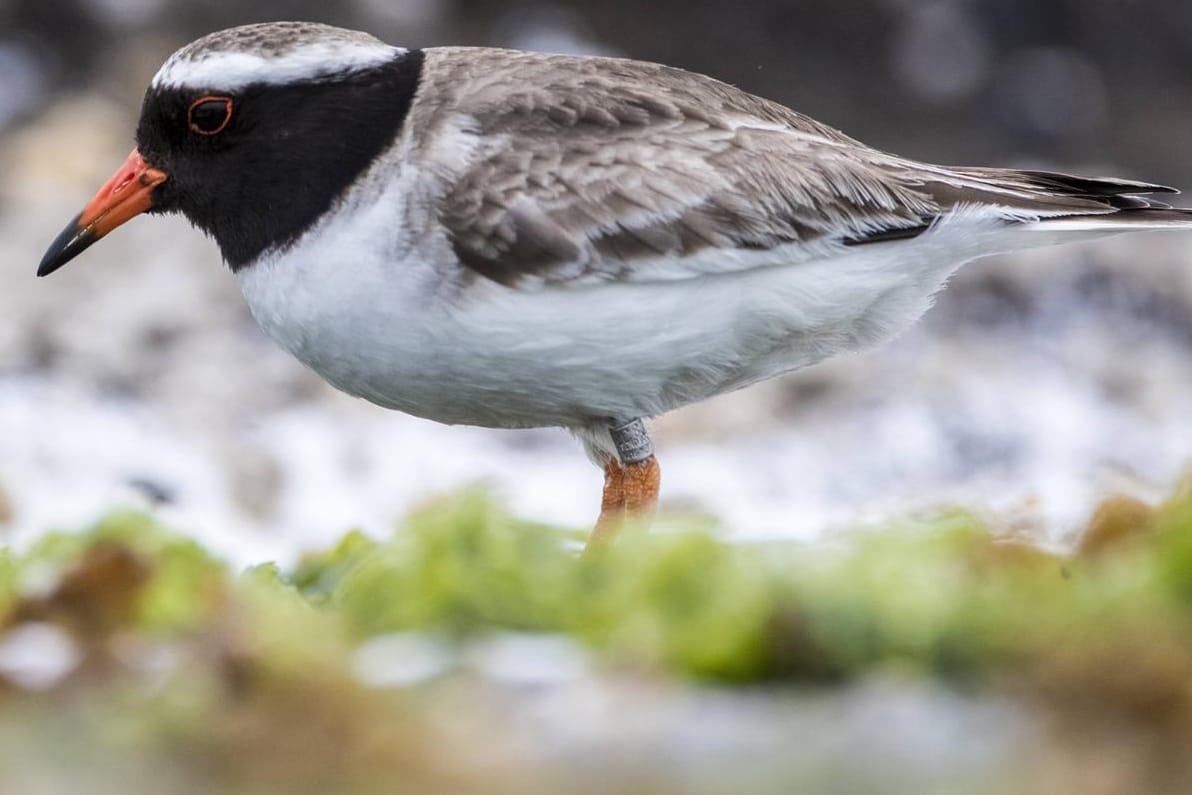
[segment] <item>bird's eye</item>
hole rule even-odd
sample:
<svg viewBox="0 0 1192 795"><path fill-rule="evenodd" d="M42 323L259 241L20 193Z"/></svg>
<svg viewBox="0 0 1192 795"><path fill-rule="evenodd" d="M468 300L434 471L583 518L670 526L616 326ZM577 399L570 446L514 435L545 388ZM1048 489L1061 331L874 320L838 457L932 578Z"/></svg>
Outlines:
<svg viewBox="0 0 1192 795"><path fill-rule="evenodd" d="M206 96L194 101L190 106L188 112L188 120L189 128L195 133L207 136L214 135L220 132L228 125L232 116L233 104L231 99L227 97L220 97Z"/></svg>

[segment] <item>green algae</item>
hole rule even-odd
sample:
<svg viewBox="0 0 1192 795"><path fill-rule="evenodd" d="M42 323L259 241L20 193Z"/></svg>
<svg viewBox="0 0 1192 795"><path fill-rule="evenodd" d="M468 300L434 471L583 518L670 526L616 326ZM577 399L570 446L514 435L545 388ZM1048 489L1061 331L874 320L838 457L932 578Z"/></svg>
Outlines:
<svg viewBox="0 0 1192 795"><path fill-rule="evenodd" d="M51 625L74 643L79 662L58 680L35 688L0 675L0 785L18 792L49 744L71 749L79 769L91 770L90 791L327 792L551 792L551 783L533 766L510 764L497 742L462 765L431 698L360 681L355 654L360 645L377 636L425 637L448 649L462 649L502 632L565 638L585 649L594 671L706 685L829 690L877 676L919 680L959 691L1002 694L1083 726L1106 724L1147 739L1146 769L1168 777L1147 783L1153 792L1188 772L1181 760L1192 729L1192 492L1182 489L1162 506L1110 500L1100 509L1082 543L1067 555L1043 551L964 512L844 534L820 545L781 541L730 543L706 531L633 533L600 554L581 556L576 534L516 519L481 489L438 500L409 516L388 539L357 532L285 569L268 562L239 572L143 513L116 512L83 533L50 533L24 551L0 551L0 612L6 637L29 625ZM113 756L127 759L153 786L122 788L88 766ZM459 674L450 664L430 680Z"/></svg>

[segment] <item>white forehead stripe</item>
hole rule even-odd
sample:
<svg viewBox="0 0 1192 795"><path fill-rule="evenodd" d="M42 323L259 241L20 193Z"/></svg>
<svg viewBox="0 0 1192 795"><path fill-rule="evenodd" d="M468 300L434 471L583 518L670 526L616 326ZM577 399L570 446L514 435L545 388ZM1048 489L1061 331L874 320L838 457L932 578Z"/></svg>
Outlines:
<svg viewBox="0 0 1192 795"><path fill-rule="evenodd" d="M358 71L381 65L406 51L375 40L331 41L311 41L281 52L231 50L194 53L183 49L167 60L152 81L153 87L207 89L233 91L254 83L281 84L314 79L334 74Z"/></svg>

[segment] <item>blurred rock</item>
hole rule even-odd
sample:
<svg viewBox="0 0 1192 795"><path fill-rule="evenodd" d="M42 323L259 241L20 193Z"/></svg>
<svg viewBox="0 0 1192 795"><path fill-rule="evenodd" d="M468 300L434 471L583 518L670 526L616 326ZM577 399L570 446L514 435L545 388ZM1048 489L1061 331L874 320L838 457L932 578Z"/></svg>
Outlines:
<svg viewBox="0 0 1192 795"><path fill-rule="evenodd" d="M1120 495L1106 499L1098 506L1085 531L1077 550L1079 557L1097 558L1119 550L1123 547L1146 539L1153 527L1156 516L1156 507L1135 497Z"/></svg>
<svg viewBox="0 0 1192 795"><path fill-rule="evenodd" d="M128 482L129 486L143 495L150 505L156 506L167 505L175 502L177 498L175 491L171 486L157 479L143 476L131 478Z"/></svg>
<svg viewBox="0 0 1192 795"><path fill-rule="evenodd" d="M917 6L902 19L901 28L894 39L893 60L908 93L923 101L938 104L954 104L972 95L988 77L990 56L988 39L975 20L968 5L935 1Z"/></svg>
<svg viewBox="0 0 1192 795"><path fill-rule="evenodd" d="M1023 137L1025 150L1037 138L1065 141L1072 138L1091 137L1101 132L1110 111L1106 81L1102 71L1088 55L1070 47L1041 47L1025 49L1008 54L1001 63L994 81L995 112L1002 118L1007 129Z"/></svg>

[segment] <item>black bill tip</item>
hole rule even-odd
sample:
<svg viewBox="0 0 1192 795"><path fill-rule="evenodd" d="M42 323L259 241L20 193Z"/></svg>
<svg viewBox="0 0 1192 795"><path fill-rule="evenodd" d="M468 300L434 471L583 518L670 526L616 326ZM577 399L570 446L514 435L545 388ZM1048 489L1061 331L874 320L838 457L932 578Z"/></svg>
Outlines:
<svg viewBox="0 0 1192 795"><path fill-rule="evenodd" d="M67 263L99 239L92 229L79 226L81 214L74 218L49 246L38 267L37 276L42 277L49 275Z"/></svg>

